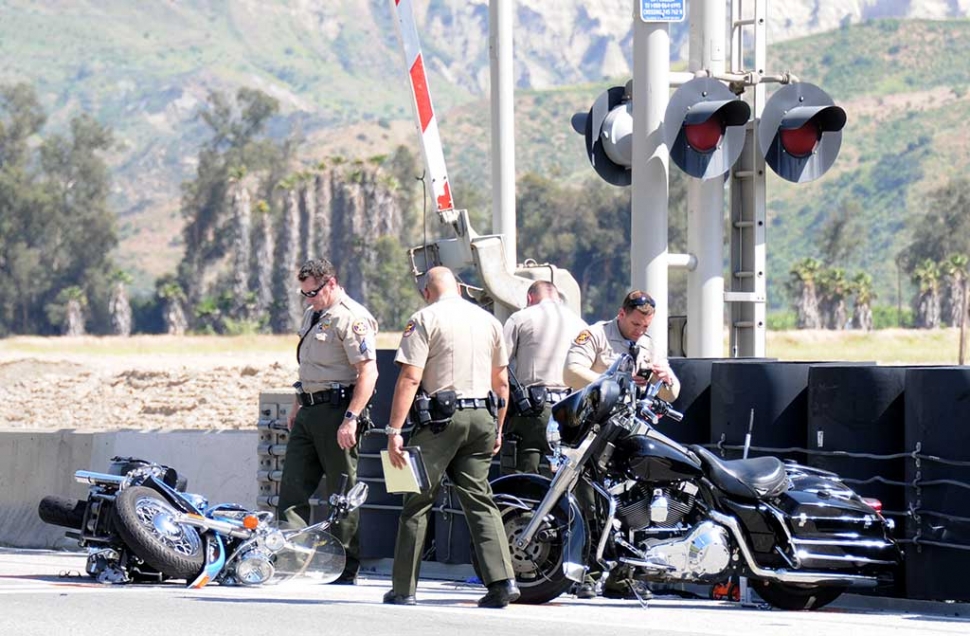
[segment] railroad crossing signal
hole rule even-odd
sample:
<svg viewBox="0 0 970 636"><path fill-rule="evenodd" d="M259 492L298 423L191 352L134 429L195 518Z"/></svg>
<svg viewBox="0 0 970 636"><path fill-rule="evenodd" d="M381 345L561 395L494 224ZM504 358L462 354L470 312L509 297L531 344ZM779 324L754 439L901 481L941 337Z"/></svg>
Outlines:
<svg viewBox="0 0 970 636"><path fill-rule="evenodd" d="M609 183L618 186L630 186L632 179L632 133L633 123L631 110L632 98L632 80L625 86L617 86L609 88L597 97L588 113L576 113L571 120L573 129L578 133L585 136L587 156L591 164L599 176Z"/></svg>
<svg viewBox="0 0 970 636"><path fill-rule="evenodd" d="M847 119L844 109L835 105L833 99L824 91L811 83L799 82L784 86L774 93L765 106L758 128L759 146L767 164L782 178L797 183L812 181L822 176L834 164L840 149L843 129Z"/></svg>
<svg viewBox="0 0 970 636"><path fill-rule="evenodd" d="M664 118L664 136L671 158L676 165L691 176L705 180L715 178L726 174L742 152L745 139L745 127L751 115L750 106L717 80L710 78L695 78L681 86L670 99Z"/></svg>

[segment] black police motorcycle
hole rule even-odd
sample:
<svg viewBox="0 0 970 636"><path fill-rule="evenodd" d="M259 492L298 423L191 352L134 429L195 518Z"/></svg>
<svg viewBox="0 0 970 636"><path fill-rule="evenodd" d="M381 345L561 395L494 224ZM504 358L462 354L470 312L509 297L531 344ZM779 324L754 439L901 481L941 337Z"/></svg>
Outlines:
<svg viewBox="0 0 970 636"><path fill-rule="evenodd" d="M624 354L595 382L554 405L549 429L551 445L558 446L559 464L551 480L539 475L509 475L491 483L507 532L521 603L538 604L550 601L584 578L588 563L598 563L605 574L620 567L635 579L655 583L718 584L743 575L762 599L774 607L792 610L817 609L833 601L849 588L891 584L901 553L890 535L894 523L882 517L878 500L864 499L847 487L836 474L771 457L725 461L698 444L685 447L653 428L663 415L679 421L684 417L657 396L661 382L639 389L633 380L634 360ZM583 510L575 497L579 488L593 489L592 504Z"/></svg>

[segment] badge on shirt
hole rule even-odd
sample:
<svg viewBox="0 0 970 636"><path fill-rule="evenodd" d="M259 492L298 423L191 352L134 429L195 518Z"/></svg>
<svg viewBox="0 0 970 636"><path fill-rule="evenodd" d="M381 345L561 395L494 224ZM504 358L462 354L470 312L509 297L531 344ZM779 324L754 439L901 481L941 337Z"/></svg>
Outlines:
<svg viewBox="0 0 970 636"><path fill-rule="evenodd" d="M591 335L588 330L584 330L578 334L573 343L577 345L582 345L590 339Z"/></svg>
<svg viewBox="0 0 970 636"><path fill-rule="evenodd" d="M324 331L330 329L332 325L332 321L329 319L325 320L327 321L321 321L323 322L319 323L319 327L320 331Z"/></svg>
<svg viewBox="0 0 970 636"><path fill-rule="evenodd" d="M358 335L363 335L367 334L369 330L369 326L365 320L358 320L353 323L352 328L352 332Z"/></svg>
<svg viewBox="0 0 970 636"><path fill-rule="evenodd" d="M413 320L409 320L403 333L403 337L407 337L411 335L415 330L416 324Z"/></svg>
<svg viewBox="0 0 970 636"><path fill-rule="evenodd" d="M362 356L363 355L367 353L369 349L368 344L366 339L360 342L359 348L359 352Z"/></svg>

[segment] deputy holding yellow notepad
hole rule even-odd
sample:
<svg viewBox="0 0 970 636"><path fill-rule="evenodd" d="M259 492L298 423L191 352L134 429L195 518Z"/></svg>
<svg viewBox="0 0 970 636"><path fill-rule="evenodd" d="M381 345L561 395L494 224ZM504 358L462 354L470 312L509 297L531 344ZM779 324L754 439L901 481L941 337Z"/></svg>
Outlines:
<svg viewBox="0 0 970 636"><path fill-rule="evenodd" d="M504 527L487 478L492 456L499 451L508 390L507 357L501 325L492 315L461 297L456 279L449 269L437 266L428 271L423 294L429 305L415 313L408 322L394 361L401 366L392 401L387 452L392 466L405 468L404 444L400 434L410 410L415 429L408 442L421 448L429 479L429 489L405 495L395 549L391 589L384 597L384 603L413 606L428 518L445 472L453 482L470 531L481 574L489 592L478 601L479 607L502 608L518 598Z"/></svg>

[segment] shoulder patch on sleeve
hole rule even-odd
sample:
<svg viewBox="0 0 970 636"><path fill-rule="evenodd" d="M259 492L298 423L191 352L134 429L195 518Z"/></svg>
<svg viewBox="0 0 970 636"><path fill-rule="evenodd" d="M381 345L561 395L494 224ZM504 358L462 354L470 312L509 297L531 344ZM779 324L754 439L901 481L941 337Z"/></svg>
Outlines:
<svg viewBox="0 0 970 636"><path fill-rule="evenodd" d="M403 337L408 337L415 331L416 325L414 320L409 320L403 332Z"/></svg>
<svg viewBox="0 0 970 636"><path fill-rule="evenodd" d="M367 334L370 330L369 326L365 320L356 320L352 326L352 330L355 334L359 335L363 335Z"/></svg>
<svg viewBox="0 0 970 636"><path fill-rule="evenodd" d="M591 337L591 333L587 330L583 330L578 334L574 340L574 344L581 345L588 341Z"/></svg>

